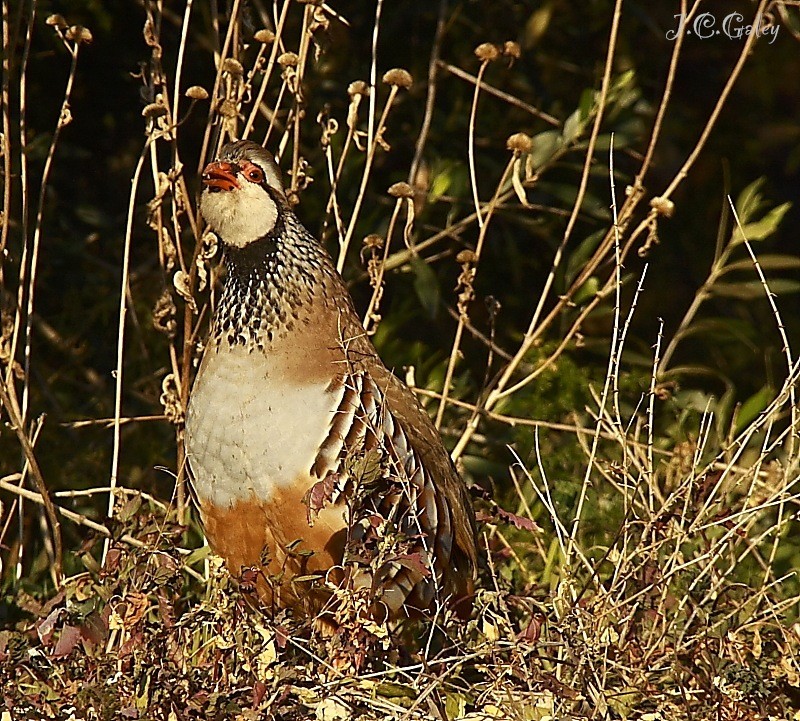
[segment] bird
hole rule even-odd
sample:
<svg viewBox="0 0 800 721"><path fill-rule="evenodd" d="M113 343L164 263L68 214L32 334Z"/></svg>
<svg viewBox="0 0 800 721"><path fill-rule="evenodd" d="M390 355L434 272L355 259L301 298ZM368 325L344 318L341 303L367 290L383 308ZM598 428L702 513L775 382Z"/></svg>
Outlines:
<svg viewBox="0 0 800 721"><path fill-rule="evenodd" d="M301 223L288 201L278 163L268 150L251 140L228 142L201 175L200 213L222 247L222 287L187 405L184 443L193 493L208 543L235 578L247 571L257 576L258 595L267 607L316 614L332 596L326 587L347 585L367 595L371 614L387 619L403 618L450 604L462 609L474 592L477 562L476 524L470 496L430 418L408 386L385 366L359 320L349 290L325 248ZM312 589L311 579L324 580Z"/></svg>

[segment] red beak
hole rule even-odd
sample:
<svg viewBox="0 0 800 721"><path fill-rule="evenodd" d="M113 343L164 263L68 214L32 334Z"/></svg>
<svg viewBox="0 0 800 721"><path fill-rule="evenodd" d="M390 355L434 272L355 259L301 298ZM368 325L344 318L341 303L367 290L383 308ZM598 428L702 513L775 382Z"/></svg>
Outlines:
<svg viewBox="0 0 800 721"><path fill-rule="evenodd" d="M205 168L202 175L202 182L204 186L214 190L230 191L241 187L237 179L236 174L238 170L234 165L228 162L211 162Z"/></svg>

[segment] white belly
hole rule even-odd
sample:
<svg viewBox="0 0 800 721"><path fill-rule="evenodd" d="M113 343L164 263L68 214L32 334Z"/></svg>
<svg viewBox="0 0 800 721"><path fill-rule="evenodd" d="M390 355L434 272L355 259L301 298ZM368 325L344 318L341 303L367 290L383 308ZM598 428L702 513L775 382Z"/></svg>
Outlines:
<svg viewBox="0 0 800 721"><path fill-rule="evenodd" d="M239 500L254 498L267 502L278 491L302 482L308 485L309 472L338 406L343 389L326 391L327 383L297 385L285 379L280 356L271 357L256 351L250 353L238 346L216 352L209 350L193 387L187 412L185 444L197 494L202 502L230 508Z"/></svg>

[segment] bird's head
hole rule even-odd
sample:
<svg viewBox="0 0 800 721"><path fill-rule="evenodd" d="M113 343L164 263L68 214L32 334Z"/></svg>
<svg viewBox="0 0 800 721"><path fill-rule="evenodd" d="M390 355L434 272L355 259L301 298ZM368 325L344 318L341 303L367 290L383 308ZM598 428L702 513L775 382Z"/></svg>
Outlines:
<svg viewBox="0 0 800 721"><path fill-rule="evenodd" d="M208 164L201 175L203 188L200 203L201 212L207 223L225 244L242 247L265 236L274 229L278 216L286 202L280 171L272 155L261 146L251 141L244 140L227 144L222 149L217 160Z"/></svg>

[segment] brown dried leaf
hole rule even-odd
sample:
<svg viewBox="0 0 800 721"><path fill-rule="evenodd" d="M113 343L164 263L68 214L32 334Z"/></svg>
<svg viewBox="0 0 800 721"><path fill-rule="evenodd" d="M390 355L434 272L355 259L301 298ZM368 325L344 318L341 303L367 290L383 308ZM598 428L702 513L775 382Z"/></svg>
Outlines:
<svg viewBox="0 0 800 721"><path fill-rule="evenodd" d="M68 625L63 629L58 641L52 653L53 657L58 658L68 656L75 648L82 637L82 635L80 627Z"/></svg>
<svg viewBox="0 0 800 721"><path fill-rule="evenodd" d="M326 507L332 500L338 482L340 478L340 474L333 472L329 472L323 479L315 483L308 491L303 498L303 502L307 507L307 518L309 525L313 525L320 511Z"/></svg>
<svg viewBox="0 0 800 721"><path fill-rule="evenodd" d="M48 645L52 638L55 628L57 622L64 609L59 607L51 611L48 616L35 624L38 637L43 645Z"/></svg>
<svg viewBox="0 0 800 721"><path fill-rule="evenodd" d="M512 513L498 507L497 512L499 519L511 524L517 528L522 530L526 530L530 532L542 532L542 529L532 520Z"/></svg>
<svg viewBox="0 0 800 721"><path fill-rule="evenodd" d="M403 566L419 573L421 577L425 578L431 575L430 564L425 561L420 552L415 553L396 555L393 560Z"/></svg>

